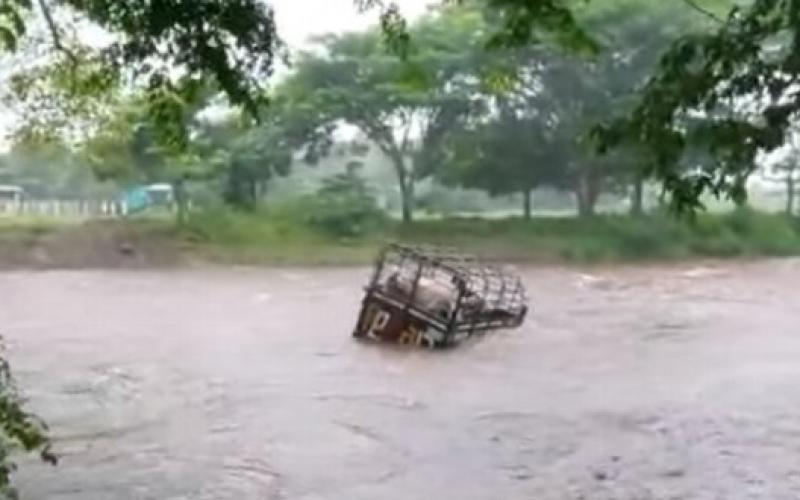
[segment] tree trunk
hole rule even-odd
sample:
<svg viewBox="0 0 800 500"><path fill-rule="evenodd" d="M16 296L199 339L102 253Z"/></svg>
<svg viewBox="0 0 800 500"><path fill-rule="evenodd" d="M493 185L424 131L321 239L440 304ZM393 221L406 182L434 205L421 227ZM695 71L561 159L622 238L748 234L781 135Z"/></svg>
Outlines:
<svg viewBox="0 0 800 500"><path fill-rule="evenodd" d="M173 184L173 194L176 212L176 222L179 227L184 227L187 219L187 203L185 191L185 184L184 179L178 179Z"/></svg>
<svg viewBox="0 0 800 500"><path fill-rule="evenodd" d="M400 152L395 151L389 154L393 164L397 177L401 198L401 203L402 219L403 223L407 225L413 223L414 197L414 181L413 176L406 168L406 160Z"/></svg>
<svg viewBox="0 0 800 500"><path fill-rule="evenodd" d="M579 192L577 195L578 209L578 213L579 217L584 218L592 217L594 214L594 208L585 195Z"/></svg>
<svg viewBox="0 0 800 500"><path fill-rule="evenodd" d="M401 191L401 200L402 220L404 224L411 224L413 221L414 196L413 183L407 179L402 182L400 187Z"/></svg>
<svg viewBox="0 0 800 500"><path fill-rule="evenodd" d="M643 198L644 182L641 177L637 177L635 181L634 181L632 197L631 198L631 215L635 216L639 216L644 213L643 204Z"/></svg>
<svg viewBox="0 0 800 500"><path fill-rule="evenodd" d="M599 188L597 180L591 173L582 173L579 177L576 189L576 195L578 206L578 212L580 217L591 217L595 215L595 209L597 200L599 193Z"/></svg>
<svg viewBox="0 0 800 500"><path fill-rule="evenodd" d="M257 202L258 192L258 180L252 176L250 172L239 163L233 162L230 166L227 175L227 183L224 195L225 202L237 209L248 211L253 211Z"/></svg>
<svg viewBox="0 0 800 500"><path fill-rule="evenodd" d="M523 214L525 220L531 220L532 216L532 190L528 189L523 191Z"/></svg>
<svg viewBox="0 0 800 500"><path fill-rule="evenodd" d="M261 179L258 184L258 200L261 201L265 199L266 198L269 186L269 182L266 180Z"/></svg>
<svg viewBox="0 0 800 500"><path fill-rule="evenodd" d="M661 190L658 197L658 203L660 208L663 209L667 206L668 202L667 197L668 195L666 187L662 186Z"/></svg>
<svg viewBox="0 0 800 500"><path fill-rule="evenodd" d="M789 171L787 175L786 181L787 195L787 200L786 211L788 216L793 216L795 212L794 206L796 190L795 192L795 183L794 181L793 172Z"/></svg>
<svg viewBox="0 0 800 500"><path fill-rule="evenodd" d="M257 179L251 178L248 184L249 195L248 196L249 198L250 210L255 211L258 205L260 184Z"/></svg>

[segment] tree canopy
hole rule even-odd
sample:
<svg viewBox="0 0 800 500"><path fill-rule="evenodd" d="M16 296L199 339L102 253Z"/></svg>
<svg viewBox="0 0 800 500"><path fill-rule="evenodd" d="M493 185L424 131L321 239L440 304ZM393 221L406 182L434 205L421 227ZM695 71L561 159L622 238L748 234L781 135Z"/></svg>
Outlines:
<svg viewBox="0 0 800 500"><path fill-rule="evenodd" d="M698 23L695 15L672 4L663 6L657 13L650 5L635 1L617 1L614 6L600 5L582 13L581 19L605 50L588 58L550 45L529 45L495 50L496 56L505 58L514 76L495 92L486 92L488 113L466 130L463 139L454 143L454 160L444 178L445 182L486 189L495 194L518 192L524 195L526 215L530 213L530 190L542 185L574 191L580 213L591 214L601 191L631 183L641 184L642 177L640 153L632 148L604 157L594 156L588 137L591 126L611 114L632 109L636 90L656 65L659 53L666 48L671 40Z"/></svg>
<svg viewBox="0 0 800 500"><path fill-rule="evenodd" d="M647 174L655 176L672 196L673 206L680 210L701 208L701 196L708 192L740 202L746 197L745 183L756 167L755 158L760 152L773 150L785 142L787 128L797 117L798 105L796 79L798 71L798 2L794 0L756 0L740 4L723 0L696 1L686 0L678 4L701 15L713 24L679 36L661 55L659 64L636 99L634 109L615 120L606 120L593 131L598 151L604 153L623 144L631 144L646 151L649 159ZM548 39L592 52L602 53L605 47L592 28L581 21L581 6L558 0L494 0L484 3L501 23L490 38L489 47L517 47ZM385 33L388 38L403 46L413 42L392 4L366 0L363 3L383 5ZM660 10L660 5L648 5L652 11ZM616 2L605 2L600 7L613 6Z"/></svg>
<svg viewBox="0 0 800 500"><path fill-rule="evenodd" d="M439 161L443 142L448 132L457 128L479 102L476 96L478 82L471 78L483 55L476 49L485 42L479 28L483 22L479 13L472 11L461 11L448 15L437 14L414 25L412 31L416 46L402 59L384 49L379 31L321 38L323 54L307 53L299 59L294 73L283 86L293 100L313 103L319 114L316 120L330 125L343 122L357 128L370 143L380 149L393 165L401 196L404 221L412 218L415 182L429 174Z"/></svg>
<svg viewBox="0 0 800 500"><path fill-rule="evenodd" d="M49 64L18 75L14 88L16 96L28 104L27 118L42 121L42 113L47 110L64 125L76 114L82 111L91 116L98 113L98 108L85 108L121 85L145 89L148 94L149 113L160 129L159 140L185 148L181 106L197 98L197 92L210 83L225 94L231 105L243 107L253 118L259 118L266 80L271 74L281 49L272 8L262 0L168 0L152 1L138 0L121 2L105 0L35 0L7 0L0 11L0 36L6 48L12 50L24 42L29 21L42 18L50 36L51 59ZM79 23L89 23L109 33L111 42L100 48L86 46L60 24L64 13L73 14Z"/></svg>
<svg viewBox="0 0 800 500"><path fill-rule="evenodd" d="M645 85L633 113L596 129L596 134L602 151L626 142L643 145L652 155L651 171L672 195L675 208L683 210L701 207L700 196L707 192L742 202L746 196L746 181L756 168L757 154L774 150L786 141L787 130L797 120L800 101L796 82L800 72L800 2L793 0L756 0L746 5L732 7L726 16L718 18L713 29L681 37L662 55L658 68ZM694 167L688 171L681 165L690 154Z"/></svg>

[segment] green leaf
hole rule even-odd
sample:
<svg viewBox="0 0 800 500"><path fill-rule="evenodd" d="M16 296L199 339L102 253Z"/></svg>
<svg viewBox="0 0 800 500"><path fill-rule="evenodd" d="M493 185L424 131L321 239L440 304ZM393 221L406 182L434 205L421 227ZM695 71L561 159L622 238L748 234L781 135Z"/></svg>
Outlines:
<svg viewBox="0 0 800 500"><path fill-rule="evenodd" d="M3 49L11 51L15 51L17 47L17 40L16 36L13 31L3 26L0 26L0 41L3 45Z"/></svg>

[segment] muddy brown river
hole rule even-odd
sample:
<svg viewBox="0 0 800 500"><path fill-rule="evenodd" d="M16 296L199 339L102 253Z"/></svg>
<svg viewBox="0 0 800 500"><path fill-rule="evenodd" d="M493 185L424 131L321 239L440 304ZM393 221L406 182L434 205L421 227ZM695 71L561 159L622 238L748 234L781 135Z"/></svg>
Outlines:
<svg viewBox="0 0 800 500"><path fill-rule="evenodd" d="M218 500L271 499L313 500L518 499L551 500L798 499L800 489L800 260L748 263L709 263L674 266L577 269L528 269L523 272L534 310L523 329L493 335L454 351L434 353L377 347L352 341L350 335L367 269L260 270L242 269L155 272L16 272L0 274L0 324L20 383L32 407L49 421L62 462L56 469L27 460L16 478L25 498L61 500L151 499L156 500Z"/></svg>

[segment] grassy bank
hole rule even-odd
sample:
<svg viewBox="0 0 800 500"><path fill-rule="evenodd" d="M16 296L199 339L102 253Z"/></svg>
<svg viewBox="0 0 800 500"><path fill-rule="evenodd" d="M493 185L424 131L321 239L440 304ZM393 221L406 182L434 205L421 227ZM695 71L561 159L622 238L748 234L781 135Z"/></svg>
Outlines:
<svg viewBox="0 0 800 500"><path fill-rule="evenodd" d="M0 268L31 267L72 268L90 267L175 266L192 262L252 265L361 265L371 263L380 246L391 241L447 245L494 260L548 263L601 263L717 257L800 256L800 221L779 215L742 210L727 215L702 215L692 224L664 215L650 215L645 217L603 216L588 220L569 218L508 219L504 220L458 219L420 221L409 227L390 220L371 225L354 236L343 237L307 224L300 218L283 216L279 213L243 214L221 211L194 214L184 229L176 229L169 220L110 221L83 223L36 219L0 219Z"/></svg>
<svg viewBox="0 0 800 500"><path fill-rule="evenodd" d="M588 220L569 218L539 218L528 221L517 219L498 220L456 219L419 221L408 228L394 221L377 225L357 236L339 237L312 229L300 221L289 218L216 212L195 215L182 235L196 254L220 261L255 264L272 263L297 264L362 264L371 260L379 247L389 241L397 241L448 245L494 259L521 262L616 262L652 259L669 260L697 257L800 256L800 222L780 215L740 210L726 215L700 215L693 224L667 215L651 215L639 218L620 216L602 216Z"/></svg>

